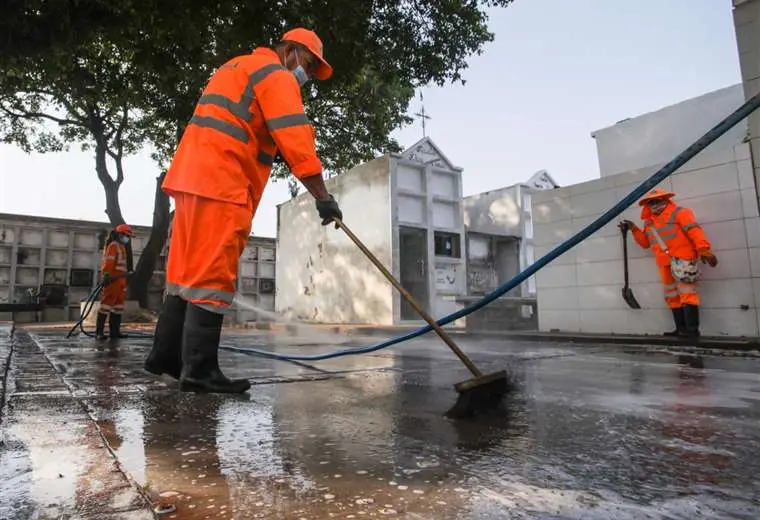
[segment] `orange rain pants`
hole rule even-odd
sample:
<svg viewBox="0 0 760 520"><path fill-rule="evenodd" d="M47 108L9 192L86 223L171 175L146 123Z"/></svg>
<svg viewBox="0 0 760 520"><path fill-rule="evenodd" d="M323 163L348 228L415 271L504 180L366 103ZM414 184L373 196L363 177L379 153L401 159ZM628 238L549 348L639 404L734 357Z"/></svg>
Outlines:
<svg viewBox="0 0 760 520"><path fill-rule="evenodd" d="M101 295L99 312L105 313L122 314L125 307L127 280L124 276L127 272L127 265L126 261L127 251L125 246L113 241L106 246L103 257L102 270L103 274L107 274L114 278L113 281L104 287Z"/></svg>
<svg viewBox="0 0 760 520"><path fill-rule="evenodd" d="M700 306L700 299L696 284L687 284L677 281L673 276L670 265L658 266L661 278L664 288L665 301L670 309L675 309L683 307L685 305L691 305Z"/></svg>
<svg viewBox="0 0 760 520"><path fill-rule="evenodd" d="M242 205L220 201L186 193L174 193L175 209L168 255L166 289L168 294L178 296L211 312L224 313L229 310L236 290L239 260L245 248L252 226L253 204Z"/></svg>
<svg viewBox="0 0 760 520"><path fill-rule="evenodd" d="M127 283L126 277L113 280L109 285L104 287L100 302L100 312L109 312L115 314L122 314L125 307L125 303Z"/></svg>

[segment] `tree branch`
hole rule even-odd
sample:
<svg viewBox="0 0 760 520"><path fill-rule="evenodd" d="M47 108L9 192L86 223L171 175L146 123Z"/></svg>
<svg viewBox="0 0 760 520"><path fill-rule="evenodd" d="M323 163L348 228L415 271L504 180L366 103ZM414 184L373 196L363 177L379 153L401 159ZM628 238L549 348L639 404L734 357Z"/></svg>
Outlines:
<svg viewBox="0 0 760 520"><path fill-rule="evenodd" d="M108 169L106 159L107 147L105 143L103 143L102 139L95 137L96 144L95 148L96 162L96 173L99 179L104 186L108 186L113 183L113 179L108 172Z"/></svg>
<svg viewBox="0 0 760 520"><path fill-rule="evenodd" d="M0 104L0 109L10 116L15 118L28 119L48 119L60 125L72 125L86 128L86 125L77 120L56 117L42 112L31 112L20 109L20 112L16 112Z"/></svg>
<svg viewBox="0 0 760 520"><path fill-rule="evenodd" d="M123 161L123 156L121 152L119 152L117 158L114 159L116 166L117 173L115 181L115 185L117 188L120 187L123 182L124 178Z"/></svg>
<svg viewBox="0 0 760 520"><path fill-rule="evenodd" d="M59 94L57 95L50 90L44 89L36 89L32 90L27 90L23 92L28 94L46 96L53 100L54 103L58 103L64 106L69 113L70 114L75 114L79 115L80 110L77 109L74 105ZM75 120L79 120L82 125L85 125L82 121L83 118L80 117Z"/></svg>
<svg viewBox="0 0 760 520"><path fill-rule="evenodd" d="M112 124L115 115L120 109L109 108L105 115L101 116L101 119L105 122L105 126L109 129L103 133L108 141L109 141L118 133L119 129L119 125L115 124ZM123 117L122 119L121 126L124 126Z"/></svg>
<svg viewBox="0 0 760 520"><path fill-rule="evenodd" d="M124 147L123 132L129 123L128 112L128 108L125 104L122 109L122 116L114 137L116 151L113 151L110 146L106 146L106 151L116 164L117 173L115 181L114 181L117 188L122 184L124 179L123 160L123 151Z"/></svg>

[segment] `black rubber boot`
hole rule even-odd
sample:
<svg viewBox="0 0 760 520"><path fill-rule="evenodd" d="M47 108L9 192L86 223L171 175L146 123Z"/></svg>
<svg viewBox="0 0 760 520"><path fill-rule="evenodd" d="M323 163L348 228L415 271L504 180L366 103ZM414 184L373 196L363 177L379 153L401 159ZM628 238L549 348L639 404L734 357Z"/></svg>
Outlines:
<svg viewBox="0 0 760 520"><path fill-rule="evenodd" d="M223 320L223 315L207 311L189 302L186 312L185 321L182 337L182 354L183 366L180 381L180 390L188 392L217 393L242 393L247 391L251 385L247 379L229 380L220 370L218 364L218 352Z"/></svg>
<svg viewBox="0 0 760 520"><path fill-rule="evenodd" d="M684 305L685 329L682 336L694 338L700 336L699 325L700 327L699 312L699 307L695 305Z"/></svg>
<svg viewBox="0 0 760 520"><path fill-rule="evenodd" d="M96 318L96 324L95 337L98 339L106 339L107 337L105 334L105 324L107 317L108 319L108 314L104 313L98 312Z"/></svg>
<svg viewBox="0 0 760 520"><path fill-rule="evenodd" d="M123 315L111 312L109 316L109 338L125 338L126 336L121 333L120 328Z"/></svg>
<svg viewBox="0 0 760 520"><path fill-rule="evenodd" d="M676 328L674 331L666 332L662 335L667 336L679 336L683 335L686 330L685 313L683 307L675 309L671 309L673 316L674 321Z"/></svg>
<svg viewBox="0 0 760 520"><path fill-rule="evenodd" d="M182 367L182 334L187 306L187 302L178 296L168 295L165 300L163 308L155 328L153 346L144 364L145 370L156 375L167 374L176 379L180 378Z"/></svg>

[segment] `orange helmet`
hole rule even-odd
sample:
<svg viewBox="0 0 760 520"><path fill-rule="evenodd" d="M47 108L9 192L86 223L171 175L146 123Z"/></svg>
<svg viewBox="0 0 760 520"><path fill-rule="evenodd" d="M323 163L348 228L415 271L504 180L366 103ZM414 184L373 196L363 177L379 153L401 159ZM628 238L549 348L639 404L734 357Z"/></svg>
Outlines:
<svg viewBox="0 0 760 520"><path fill-rule="evenodd" d="M136 236L135 235L132 229L129 225L125 224L120 224L115 227L115 231L118 233L126 235L132 237Z"/></svg>
<svg viewBox="0 0 760 520"><path fill-rule="evenodd" d="M653 200L663 199L668 200L674 197L674 193L665 190L659 187L657 187L652 190L638 202L640 206L644 206Z"/></svg>
<svg viewBox="0 0 760 520"><path fill-rule="evenodd" d="M307 48L320 62L315 71L314 77L319 80L325 80L330 78L333 72L332 68L323 57L323 44L319 37L312 31L302 28L295 28L285 33L280 40L284 42L288 41L298 43Z"/></svg>

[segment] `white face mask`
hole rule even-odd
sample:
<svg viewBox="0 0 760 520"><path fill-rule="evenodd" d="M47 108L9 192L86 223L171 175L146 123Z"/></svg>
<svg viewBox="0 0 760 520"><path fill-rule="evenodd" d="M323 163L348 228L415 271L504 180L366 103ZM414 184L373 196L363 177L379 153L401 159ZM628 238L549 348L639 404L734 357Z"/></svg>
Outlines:
<svg viewBox="0 0 760 520"><path fill-rule="evenodd" d="M130 240L128 236L124 235L120 235L119 238L119 242L120 242L125 245L129 243Z"/></svg>
<svg viewBox="0 0 760 520"><path fill-rule="evenodd" d="M664 210L667 205L667 201L659 201L659 202L651 204L650 207L651 211L655 214L659 214L660 213Z"/></svg>
<svg viewBox="0 0 760 520"><path fill-rule="evenodd" d="M310 79L303 66L299 64L296 68L291 71L296 78L300 86L304 86ZM300 62L297 49L294 49L296 56L296 61Z"/></svg>

